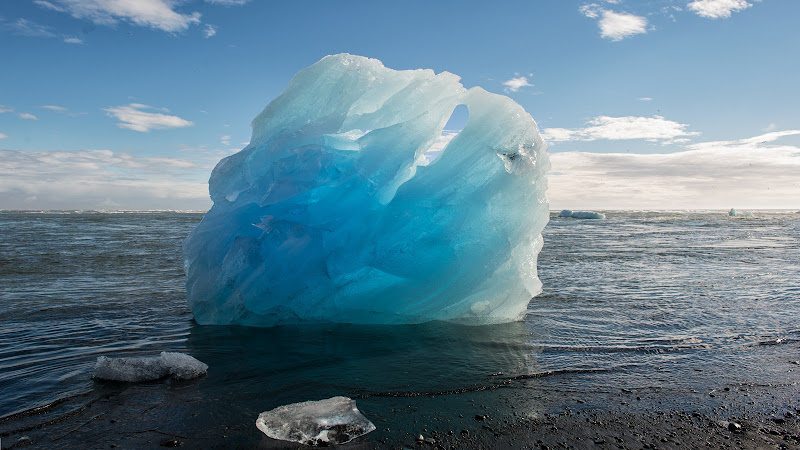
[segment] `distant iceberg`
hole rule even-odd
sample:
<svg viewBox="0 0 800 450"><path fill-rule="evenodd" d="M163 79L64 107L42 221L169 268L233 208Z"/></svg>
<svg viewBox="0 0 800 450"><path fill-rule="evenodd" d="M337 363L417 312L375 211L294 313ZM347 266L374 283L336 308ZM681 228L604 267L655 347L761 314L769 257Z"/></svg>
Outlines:
<svg viewBox="0 0 800 450"><path fill-rule="evenodd" d="M356 406L355 401L349 398L340 396L318 401L310 401L282 406L260 414L256 422L257 428L271 438L300 443L306 445L328 446L334 444L343 444L376 429L375 425L363 416Z"/></svg>
<svg viewBox="0 0 800 450"><path fill-rule="evenodd" d="M296 74L289 86L253 120L253 135L247 148L218 162L208 183L214 205L183 244L188 301L197 323L266 326L293 323L326 322L400 324L438 320L470 324L504 323L522 319L531 298L541 292L536 259L542 246L541 232L549 219L546 174L550 167L546 146L532 117L512 99L474 87L466 90L454 74L429 70L391 70L375 59L344 54L329 56ZM467 105L469 117L464 129L452 138L432 162L426 156L441 136L445 125L458 105Z"/></svg>
<svg viewBox="0 0 800 450"><path fill-rule="evenodd" d="M753 217L753 214L749 212L742 211L738 211L734 208L731 208L728 214L731 217Z"/></svg>
<svg viewBox="0 0 800 450"><path fill-rule="evenodd" d="M605 214L601 213L594 212L588 211L582 211L562 210L557 217L562 218L588 219L604 219L606 218Z"/></svg>
<svg viewBox="0 0 800 450"><path fill-rule="evenodd" d="M190 379L200 377L206 373L208 366L191 356L185 354L172 352L161 352L159 357L127 357L111 358L104 356L98 357L92 378L111 381L139 382L156 380L170 376L179 379Z"/></svg>

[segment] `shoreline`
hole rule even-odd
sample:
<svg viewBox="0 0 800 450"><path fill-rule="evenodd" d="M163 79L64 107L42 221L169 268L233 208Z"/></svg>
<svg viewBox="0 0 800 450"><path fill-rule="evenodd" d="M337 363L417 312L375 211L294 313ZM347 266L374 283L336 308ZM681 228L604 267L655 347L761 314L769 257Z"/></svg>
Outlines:
<svg viewBox="0 0 800 450"><path fill-rule="evenodd" d="M645 395L623 388L594 397L588 391L565 396L556 389L548 412L526 416L526 412L503 413L499 408L487 407L466 398L471 393L449 394L405 402L412 412L394 421L385 417L370 417L366 401L362 412L379 427L375 431L338 447L344 449L481 449L630 448L634 449L725 448L759 449L764 448L800 449L800 390L796 382L782 385L752 386L712 390L703 397L668 399L663 395ZM309 447L268 438L255 428L256 414L214 404L215 399L204 399L193 383L163 380L138 384L98 383L95 390L60 401L48 408L36 408L0 419L1 448L163 448L167 447L296 449ZM459 407L426 415L425 402L452 401L453 396L465 401ZM182 393L178 400L172 395L176 392ZM576 394L586 399L575 401Z"/></svg>

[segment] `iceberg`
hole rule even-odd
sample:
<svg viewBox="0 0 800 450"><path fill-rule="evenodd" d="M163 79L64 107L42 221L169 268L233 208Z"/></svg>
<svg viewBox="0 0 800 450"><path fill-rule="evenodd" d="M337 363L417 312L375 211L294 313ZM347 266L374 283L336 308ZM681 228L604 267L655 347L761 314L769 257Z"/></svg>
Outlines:
<svg viewBox="0 0 800 450"><path fill-rule="evenodd" d="M104 356L98 357L93 374L93 378L102 380L132 382L153 381L170 376L179 379L190 379L200 377L206 373L208 366L191 356L185 354L172 352L161 352L158 357L127 357L111 358Z"/></svg>
<svg viewBox="0 0 800 450"><path fill-rule="evenodd" d="M542 291L537 274L537 256L542 246L541 232L549 219L546 174L550 166L546 146L531 115L511 99L476 87L465 89L455 74L422 69L397 71L385 67L378 60L346 54L328 56L296 74L285 89L252 121L252 139L244 149L221 160L210 175L209 190L213 205L183 244L188 301L197 323L261 326L313 322L404 324L437 320L473 324L510 322L521 319L531 298ZM450 116L458 105L466 105L469 115L466 126L441 149L437 143ZM437 153L436 159L425 157L428 151Z"/></svg>
<svg viewBox="0 0 800 450"><path fill-rule="evenodd" d="M601 213L594 212L588 211L582 211L562 210L557 217L562 218L590 219L604 219L606 218L605 214Z"/></svg>
<svg viewBox="0 0 800 450"><path fill-rule="evenodd" d="M753 214L749 212L739 211L738 212L735 208L731 208L728 214L731 217L753 217Z"/></svg>
<svg viewBox="0 0 800 450"><path fill-rule="evenodd" d="M271 438L309 445L325 446L333 444L343 444L376 429L375 425L363 416L356 406L355 401L349 398L340 396L318 401L310 401L282 406L260 414L256 421L257 428Z"/></svg>

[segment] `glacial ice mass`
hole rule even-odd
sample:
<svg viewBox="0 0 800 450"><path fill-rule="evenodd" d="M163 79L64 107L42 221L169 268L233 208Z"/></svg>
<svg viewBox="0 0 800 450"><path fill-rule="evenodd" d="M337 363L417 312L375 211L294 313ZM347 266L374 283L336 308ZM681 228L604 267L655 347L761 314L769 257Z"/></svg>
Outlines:
<svg viewBox="0 0 800 450"><path fill-rule="evenodd" d="M188 300L198 324L237 324L259 326L309 322L333 322L399 324L439 320L473 324L502 323L521 319L531 298L542 290L537 274L537 255L542 246L541 232L549 218L546 174L550 166L545 144L532 117L512 99L475 87L466 90L454 74L423 69L398 71L386 68L378 60L345 54L329 56L296 74L286 89L254 119L251 142L243 150L220 161L208 180L213 206L183 244ZM441 149L432 149L455 107L464 104L470 115L465 127ZM437 158L426 158L427 151L436 152Z"/></svg>
<svg viewBox="0 0 800 450"><path fill-rule="evenodd" d="M256 422L257 428L271 438L300 443L306 445L315 445L324 446L332 444L342 444L376 429L375 425L363 416L357 408L354 400L346 397L335 397L317 401L310 401L282 406L260 414Z"/></svg>
<svg viewBox="0 0 800 450"><path fill-rule="evenodd" d="M173 352L161 352L158 357L127 357L111 358L104 356L98 357L93 374L93 378L102 380L132 382L152 381L170 376L177 379L190 379L200 377L206 373L208 366L190 355Z"/></svg>

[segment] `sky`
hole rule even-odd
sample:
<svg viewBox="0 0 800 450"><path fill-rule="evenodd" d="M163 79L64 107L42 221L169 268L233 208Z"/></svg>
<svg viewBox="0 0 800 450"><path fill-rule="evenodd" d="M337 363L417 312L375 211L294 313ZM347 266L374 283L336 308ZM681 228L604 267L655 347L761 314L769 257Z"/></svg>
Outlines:
<svg viewBox="0 0 800 450"><path fill-rule="evenodd" d="M250 141L250 121L284 89L293 75L326 55L346 52L376 58L392 69L428 68L457 74L467 88L475 86L513 98L533 116L548 144L552 165L547 196L552 209L800 209L800 27L800 0L740 0L452 1L192 0L0 0L0 209L209 209L207 181L214 164L242 148ZM458 110L446 127L457 132L468 118Z"/></svg>

